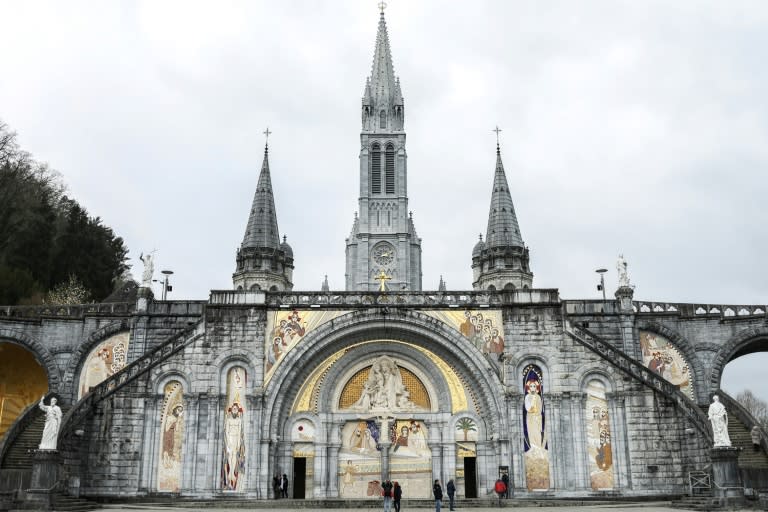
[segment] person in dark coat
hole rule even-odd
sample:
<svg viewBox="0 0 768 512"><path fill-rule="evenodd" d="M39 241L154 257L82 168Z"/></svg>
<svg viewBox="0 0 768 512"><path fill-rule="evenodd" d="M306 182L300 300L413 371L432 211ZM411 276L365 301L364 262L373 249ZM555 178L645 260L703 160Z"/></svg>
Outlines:
<svg viewBox="0 0 768 512"><path fill-rule="evenodd" d="M443 493L441 485L439 479L436 479L433 486L433 493L435 500L435 511L440 512Z"/></svg>
<svg viewBox="0 0 768 512"><path fill-rule="evenodd" d="M502 481L505 485L506 489L505 494L505 498L508 499L509 497L509 477L507 473L502 474Z"/></svg>
<svg viewBox="0 0 768 512"><path fill-rule="evenodd" d="M281 481L280 476L277 474L273 477L272 486L274 494L274 499L276 499L280 498L281 491L280 493Z"/></svg>
<svg viewBox="0 0 768 512"><path fill-rule="evenodd" d="M281 497L286 498L288 498L288 481L287 474L283 474L280 485Z"/></svg>
<svg viewBox="0 0 768 512"><path fill-rule="evenodd" d="M391 507L393 495L393 483L389 480L385 480L382 484L382 494L384 502L384 512L391 512Z"/></svg>
<svg viewBox="0 0 768 512"><path fill-rule="evenodd" d="M400 502L402 495L402 488L396 480L394 483L393 496L393 500L394 504L395 512L400 512Z"/></svg>
<svg viewBox="0 0 768 512"><path fill-rule="evenodd" d="M452 512L454 509L455 504L454 500L455 496L456 488L453 480L452 479L447 482L446 490L449 498L449 508Z"/></svg>

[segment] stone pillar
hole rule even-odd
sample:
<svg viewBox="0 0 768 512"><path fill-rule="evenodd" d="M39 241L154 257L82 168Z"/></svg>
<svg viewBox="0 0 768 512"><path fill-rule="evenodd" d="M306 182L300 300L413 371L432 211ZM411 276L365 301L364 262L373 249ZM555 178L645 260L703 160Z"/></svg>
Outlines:
<svg viewBox="0 0 768 512"><path fill-rule="evenodd" d="M381 481L383 482L389 478L389 450L391 446L391 442L387 439L383 438L384 434L382 432L382 437L380 437L381 455ZM388 436L388 432L386 435Z"/></svg>
<svg viewBox="0 0 768 512"><path fill-rule="evenodd" d="M719 447L711 449L710 454L712 463L713 479L713 493L715 498L719 499L721 506L727 506L742 505L744 502L744 489L738 465L738 458L741 448L733 447Z"/></svg>
<svg viewBox="0 0 768 512"><path fill-rule="evenodd" d="M615 293L619 308L622 339L622 345L621 350L627 354L636 358L641 359L638 345L634 343L633 329L634 321L633 323L634 312L632 305L632 301L634 293L634 287L630 286L620 286Z"/></svg>
<svg viewBox="0 0 768 512"><path fill-rule="evenodd" d="M24 504L24 508L36 510L53 510L53 498L59 475L59 469L61 465L61 459L57 450L32 450L32 473L30 483L30 488L26 490L26 500Z"/></svg>
<svg viewBox="0 0 768 512"><path fill-rule="evenodd" d="M339 467L339 454L342 444L335 442L328 444L327 451L328 484L325 496L334 498L339 497L338 477Z"/></svg>

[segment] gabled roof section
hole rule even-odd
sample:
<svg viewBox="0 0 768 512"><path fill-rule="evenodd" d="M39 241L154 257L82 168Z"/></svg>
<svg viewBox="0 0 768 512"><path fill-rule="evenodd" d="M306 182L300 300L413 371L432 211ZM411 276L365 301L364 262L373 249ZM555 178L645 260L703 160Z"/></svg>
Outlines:
<svg viewBox="0 0 768 512"><path fill-rule="evenodd" d="M513 246L524 247L508 183L501 158L499 146L497 144L497 157L487 229L485 244L488 249Z"/></svg>
<svg viewBox="0 0 768 512"><path fill-rule="evenodd" d="M396 91L399 91L399 85L395 78L386 23L383 11L382 10L380 17L370 80L370 85L371 91L375 104L379 107L392 104L396 95Z"/></svg>
<svg viewBox="0 0 768 512"><path fill-rule="evenodd" d="M265 146L264 158L257 185L244 238L241 247L246 248L264 248L277 250L280 246L280 240L276 215L275 203L273 193L268 158L268 147Z"/></svg>

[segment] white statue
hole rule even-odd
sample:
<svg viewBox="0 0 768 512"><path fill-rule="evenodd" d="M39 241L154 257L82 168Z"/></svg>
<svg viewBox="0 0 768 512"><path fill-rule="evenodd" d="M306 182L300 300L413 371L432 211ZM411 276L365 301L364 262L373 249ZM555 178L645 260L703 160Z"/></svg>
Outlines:
<svg viewBox="0 0 768 512"><path fill-rule="evenodd" d="M714 394L713 401L708 408L708 416L712 426L714 438L714 447L732 447L728 432L728 417L726 409L720 401L718 396Z"/></svg>
<svg viewBox="0 0 768 512"><path fill-rule="evenodd" d="M408 391L404 386L401 374L397 365L394 360L386 356L382 356L373 363L367 379L363 386L359 399L350 408L358 411L383 410L412 410L416 405L410 400Z"/></svg>
<svg viewBox="0 0 768 512"><path fill-rule="evenodd" d="M56 450L58 435L62 417L62 410L56 405L57 399L51 398L49 406L44 405L44 395L40 401L39 406L46 414L45 423L39 450Z"/></svg>
<svg viewBox="0 0 768 512"><path fill-rule="evenodd" d="M141 286L145 288L151 288L151 284L154 270L154 263L153 261L154 257L152 253L145 255L141 252L140 259L144 265L144 269L142 275L142 282Z"/></svg>
<svg viewBox="0 0 768 512"><path fill-rule="evenodd" d="M630 287L630 283L627 270L628 264L621 253L618 258L617 265L618 275L619 287Z"/></svg>

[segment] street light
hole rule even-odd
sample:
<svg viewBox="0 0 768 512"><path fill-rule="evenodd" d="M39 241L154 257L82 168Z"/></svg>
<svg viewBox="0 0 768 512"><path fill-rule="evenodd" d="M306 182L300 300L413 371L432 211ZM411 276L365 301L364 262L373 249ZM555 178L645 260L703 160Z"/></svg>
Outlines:
<svg viewBox="0 0 768 512"><path fill-rule="evenodd" d="M603 300L605 303L606 299L606 295L604 281L604 275L607 271L608 270L604 268L600 268L594 271L600 275L600 284L597 285L597 289L598 291L602 291L603 296Z"/></svg>
<svg viewBox="0 0 768 512"><path fill-rule="evenodd" d="M174 272L170 270L162 270L161 273L165 276L163 281L162 300L165 301L167 296L167 292L172 291L172 287L169 283L169 276L173 274Z"/></svg>

